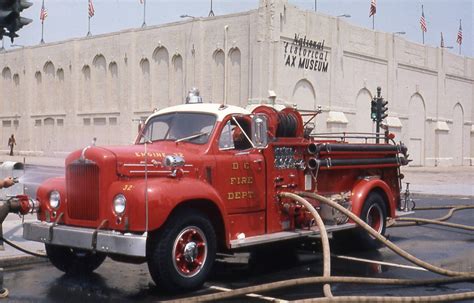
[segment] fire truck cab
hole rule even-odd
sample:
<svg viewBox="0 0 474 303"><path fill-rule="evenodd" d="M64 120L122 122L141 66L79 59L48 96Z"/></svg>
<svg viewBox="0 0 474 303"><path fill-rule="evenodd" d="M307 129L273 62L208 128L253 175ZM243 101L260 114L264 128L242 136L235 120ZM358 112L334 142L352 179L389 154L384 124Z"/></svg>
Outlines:
<svg viewBox="0 0 474 303"><path fill-rule="evenodd" d="M350 135L310 135L300 112L293 108L286 108L280 111L266 105L258 106L252 112L232 105L196 103L179 105L159 110L148 118L134 145L105 147L88 146L67 156L65 177L49 179L40 186L37 193L39 203L38 222L24 224L24 235L26 239L45 243L47 254L52 264L64 272L92 272L108 257L121 262L147 262L152 277L158 286L173 291L195 289L204 283L212 267L217 252L247 249L260 245L315 235L319 232L309 212L297 203L277 197L280 192L316 192L338 202L359 216L383 235L388 217L395 217L396 210L402 208L400 197L400 165L406 164L406 148L401 144L373 143L380 135L365 135L361 143L349 143ZM369 243L374 240L355 228L354 224L338 212L310 200L320 213L330 233L354 229L354 235Z"/></svg>

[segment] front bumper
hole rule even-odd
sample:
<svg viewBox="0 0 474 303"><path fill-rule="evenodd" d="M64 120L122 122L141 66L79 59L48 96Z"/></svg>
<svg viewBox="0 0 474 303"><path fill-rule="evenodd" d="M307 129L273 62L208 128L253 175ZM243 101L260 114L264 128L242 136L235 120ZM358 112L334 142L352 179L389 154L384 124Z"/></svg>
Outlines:
<svg viewBox="0 0 474 303"><path fill-rule="evenodd" d="M53 223L39 222L24 223L23 228L23 237L28 240L42 242L46 244L50 244L90 250L95 250L101 252L136 257L146 257L146 234L138 235L113 231L108 231L59 225L54 225Z"/></svg>

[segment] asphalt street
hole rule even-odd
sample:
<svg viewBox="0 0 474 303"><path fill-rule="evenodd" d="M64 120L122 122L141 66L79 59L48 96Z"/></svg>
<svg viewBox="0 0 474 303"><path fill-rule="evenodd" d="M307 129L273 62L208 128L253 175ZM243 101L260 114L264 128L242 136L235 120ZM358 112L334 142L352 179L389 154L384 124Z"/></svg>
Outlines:
<svg viewBox="0 0 474 303"><path fill-rule="evenodd" d="M149 302L180 298L188 298L193 296L282 280L322 275L322 257L320 253L320 242L316 239L297 246L296 253L281 250L266 254L240 254L233 256L225 256L215 264L211 277L202 290L190 293L175 295L165 294L151 281L146 264L137 265L118 263L109 259L91 276L67 276L46 262L5 269L4 284L10 291L9 302L141 302ZM454 270L474 272L474 240L472 232L461 231L448 228L424 225L420 226L390 228L387 233L393 242L421 259L442 267ZM332 244L332 275L347 276L416 279L434 278L439 276L425 271L409 263L385 248L367 252L354 251L351 247L354 243ZM354 295L410 296L431 295L474 291L474 284L465 282L447 285L415 287L350 285L334 284L332 289L335 296ZM294 300L323 296L321 285L307 285L266 292L264 298L242 297L227 301L238 302L260 302L268 300ZM416 206L425 206L474 204L473 198L427 197L416 197ZM474 210L466 210L460 212L456 212L449 222L472 225ZM435 218L445 214L447 210L416 211L416 217Z"/></svg>

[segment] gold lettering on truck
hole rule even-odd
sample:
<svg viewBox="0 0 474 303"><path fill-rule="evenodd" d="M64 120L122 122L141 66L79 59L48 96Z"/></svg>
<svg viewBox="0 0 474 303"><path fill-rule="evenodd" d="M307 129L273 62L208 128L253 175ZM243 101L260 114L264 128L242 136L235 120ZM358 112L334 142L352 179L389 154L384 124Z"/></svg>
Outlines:
<svg viewBox="0 0 474 303"><path fill-rule="evenodd" d="M241 177L230 177L229 182L232 185L249 185L254 183L254 181L253 177L249 176L243 176Z"/></svg>
<svg viewBox="0 0 474 303"><path fill-rule="evenodd" d="M228 192L227 195L227 199L230 200L250 199L252 199L254 198L254 193L251 191L245 191L241 192Z"/></svg>

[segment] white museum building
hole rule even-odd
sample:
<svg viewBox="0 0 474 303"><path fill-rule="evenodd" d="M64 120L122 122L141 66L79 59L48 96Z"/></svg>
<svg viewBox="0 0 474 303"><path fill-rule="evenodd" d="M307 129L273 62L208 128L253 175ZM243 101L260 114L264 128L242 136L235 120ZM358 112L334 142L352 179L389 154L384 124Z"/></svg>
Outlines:
<svg viewBox="0 0 474 303"><path fill-rule="evenodd" d="M389 104L389 116L385 122L396 137L407 145L414 166L474 165L474 59L454 54L446 50L411 42L397 35L354 26L339 18L297 8L284 0L260 0L259 7L254 10L229 15L191 19L178 22L22 48L0 53L0 89L3 97L0 101L0 140L6 153L8 137L15 133L19 154L63 157L71 151L89 145L94 136L98 145L130 144L136 136L137 120L147 116L156 108L182 103L189 87L198 87L205 102L225 103L243 106L268 102L269 90L276 93L276 102L306 110L323 109L318 117L315 132L369 132L374 129L370 116L370 103L379 85Z"/></svg>

